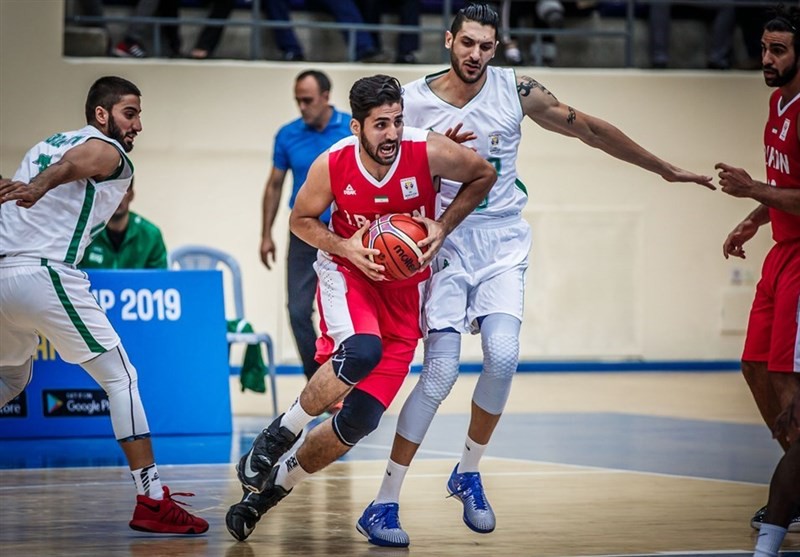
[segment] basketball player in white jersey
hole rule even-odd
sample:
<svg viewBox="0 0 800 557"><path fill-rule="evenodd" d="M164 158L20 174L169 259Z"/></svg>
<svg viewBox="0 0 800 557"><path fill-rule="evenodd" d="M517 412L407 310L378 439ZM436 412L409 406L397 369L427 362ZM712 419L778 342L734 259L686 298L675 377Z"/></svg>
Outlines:
<svg viewBox="0 0 800 557"><path fill-rule="evenodd" d="M128 461L137 491L137 501L130 527L136 530L159 533L200 534L208 530L208 522L185 511L173 500L167 487L161 484L153 454L147 421L138 390L137 374L109 320L92 295L86 274L75 268L89 242L108 222L128 189L135 171L126 153L132 150L135 138L142 129L140 91L132 82L114 76L99 78L89 90L85 106L87 125L80 130L56 134L30 148L12 180L0 180L0 408L23 391L31 379L33 356L39 344L38 334L46 336L66 362L80 364L101 386L108 396L113 431Z"/></svg>
<svg viewBox="0 0 800 557"><path fill-rule="evenodd" d="M474 531L487 534L495 529L495 516L485 496L479 472L480 461L506 403L518 361L525 278L532 233L520 214L527 200L526 189L516 174L516 161L521 135L520 124L526 115L542 127L578 139L617 158L658 174L669 182L693 182L714 190L710 177L687 172L656 157L608 123L562 104L544 86L529 77L515 76L513 70L487 66L496 52L498 16L487 4L472 4L458 11L444 44L450 50L451 68L410 83L404 90L406 123L445 134L471 147L494 165L499 178L487 197L445 241L432 266L433 272L425 303L426 332L424 365L421 376L401 411L391 454L379 493L358 521L359 530L375 545L406 547L410 539L399 523L399 494L405 474L442 400L448 395L458 376L461 334L480 332L484 357L483 368L472 398L471 419L462 456L447 484L447 490L463 502L463 521ZM444 207L459 189L459 184L443 180L441 192Z"/></svg>

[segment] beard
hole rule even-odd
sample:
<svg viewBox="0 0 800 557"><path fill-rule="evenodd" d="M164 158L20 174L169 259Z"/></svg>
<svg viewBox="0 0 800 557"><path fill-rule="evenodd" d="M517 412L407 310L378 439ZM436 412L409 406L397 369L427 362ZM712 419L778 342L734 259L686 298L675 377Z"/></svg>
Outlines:
<svg viewBox="0 0 800 557"><path fill-rule="evenodd" d="M474 83L481 79L486 71L488 65L484 65L480 70L476 76L472 77L466 75L463 71L456 56L451 47L450 52L450 58L451 66L459 79L468 84Z"/></svg>
<svg viewBox="0 0 800 557"><path fill-rule="evenodd" d="M798 72L798 60L796 59L794 64L788 68L782 73L773 67L771 66L763 66L764 71L768 69L775 72L775 74L771 76L764 75L765 83L770 87L774 87L779 88L784 86L791 82L794 79Z"/></svg>
<svg viewBox="0 0 800 557"><path fill-rule="evenodd" d="M108 125L108 136L113 139L117 141L123 148L127 152L132 151L133 147L133 143L125 143L125 137L116 123L113 115L110 115Z"/></svg>
<svg viewBox="0 0 800 557"><path fill-rule="evenodd" d="M387 141L375 146L369 142L363 132L360 135L360 141L362 146L370 158L371 158L377 163L384 166L389 166L394 163L399 153L399 140L393 141ZM382 157L380 154L380 148L386 145L395 145L395 149L393 155L388 158Z"/></svg>

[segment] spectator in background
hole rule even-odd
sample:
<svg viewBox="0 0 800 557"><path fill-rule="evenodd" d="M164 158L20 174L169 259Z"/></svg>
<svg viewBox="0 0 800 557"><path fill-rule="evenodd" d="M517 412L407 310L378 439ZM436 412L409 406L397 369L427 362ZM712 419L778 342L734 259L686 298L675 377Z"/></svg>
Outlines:
<svg viewBox="0 0 800 557"><path fill-rule="evenodd" d="M306 180L306 176L311 165L320 153L342 138L350 136L350 115L336 110L329 102L331 83L327 75L316 70L308 70L299 74L295 81L294 95L302 116L283 126L276 135L273 151L273 165L265 187L262 210L262 238L260 248L260 259L269 270L275 261L276 248L272 230L280 202L287 171L291 171L293 184L288 207L293 208L297 192ZM291 326L306 377L310 379L320 365L315 360L317 334L312 320L314 299L317 287L317 276L313 267L318 251L290 232L287 256L287 287L291 289L291 294L288 298L288 309ZM330 218L330 210L321 214L321 220L326 224Z"/></svg>
<svg viewBox="0 0 800 557"><path fill-rule="evenodd" d="M308 8L320 8L331 14L338 23L363 23L364 21L361 13L353 0L308 0ZM289 61L305 60L304 52L292 28L275 29L275 36L278 46L283 52L283 59ZM356 35L356 60L364 62L376 62L383 61L382 56L370 33L360 30ZM261 0L268 18L275 21L290 21L290 7L289 0ZM346 42L348 39L348 34L345 30L344 36Z"/></svg>
<svg viewBox="0 0 800 557"><path fill-rule="evenodd" d="M750 70L757 69L761 70L761 40L763 28L770 18L768 13L767 4L773 4L772 0L756 0L763 4L762 6L752 5L753 0L747 0L748 5L739 5L735 6L737 23L741 29L747 58L738 65L742 68Z"/></svg>
<svg viewBox="0 0 800 557"><path fill-rule="evenodd" d="M189 58L200 59L205 59L211 57L216 49L219 43L225 28L224 26L209 26L203 27L193 48L189 54ZM235 6L235 0L210 0L211 7L207 17L210 19L225 20L229 17Z"/></svg>
<svg viewBox="0 0 800 557"><path fill-rule="evenodd" d="M504 55L508 65L516 66L523 64L523 57L517 41L511 38L509 31L512 26L511 21L515 22L528 13L533 16L533 27L542 28L561 29L564 25L565 8L560 0L537 0L532 5L533 9L528 9L525 14L521 13L523 7L522 3L516 3L513 7L511 0L502 0L500 9L502 34L501 39L504 49ZM557 48L554 37L550 35L543 35L541 42L534 40L531 44L530 49L534 64L550 66L554 64L557 54Z"/></svg>
<svg viewBox="0 0 800 557"><path fill-rule="evenodd" d="M146 23L131 23L126 29L123 39L117 44L111 52L113 56L141 58L147 57L148 53L144 45L154 34L154 24ZM177 18L180 0L138 0L133 17L152 17ZM177 25L163 25L161 29L162 37L166 42L172 56L179 56L181 49L181 44L179 30Z"/></svg>
<svg viewBox="0 0 800 557"><path fill-rule="evenodd" d="M362 15L353 0L309 0L309 7L323 9L332 15L338 23L363 23ZM292 28L277 28L273 30L276 44L281 51L283 61L302 61L306 59L303 48ZM204 59L213 55L223 32L223 26L208 26L203 29L195 46L188 56L195 59ZM356 60L367 62L382 61L380 51L370 33L362 32L356 33ZM287 22L291 21L289 0L261 0L262 11L269 20ZM227 19L234 8L235 0L213 0L209 19ZM346 31L344 37L348 40Z"/></svg>
<svg viewBox="0 0 800 557"><path fill-rule="evenodd" d="M399 33L397 39L397 47L395 57L395 63L417 63L415 53L419 48L419 33L407 33ZM420 0L399 0L391 4L399 10L399 25L420 25ZM389 3L378 0L358 0L358 5L363 15L364 21L371 24L380 24L381 16ZM373 32L372 36L378 51L382 51L382 44L379 32Z"/></svg>
<svg viewBox="0 0 800 557"><path fill-rule="evenodd" d="M134 269L167 269L167 252L160 229L139 215L130 211L128 206L134 197L133 180L118 207L110 218L104 230L100 232L86 248L83 260L79 264L79 268Z"/></svg>
<svg viewBox="0 0 800 557"><path fill-rule="evenodd" d="M709 8L711 16L711 27L708 46L707 63L707 68L722 70L730 68L736 22L736 8L732 5ZM651 66L656 69L668 68L671 19L671 3L664 1L656 1L650 5L649 19L650 47Z"/></svg>

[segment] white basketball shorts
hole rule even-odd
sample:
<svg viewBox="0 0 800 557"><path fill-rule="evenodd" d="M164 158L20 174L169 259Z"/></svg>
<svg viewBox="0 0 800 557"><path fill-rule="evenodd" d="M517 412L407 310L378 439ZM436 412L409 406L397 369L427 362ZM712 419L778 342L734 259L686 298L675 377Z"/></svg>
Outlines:
<svg viewBox="0 0 800 557"><path fill-rule="evenodd" d="M490 314L503 313L522 319L523 315L525 279L532 242L531 230L527 222L519 216L515 216L476 223L462 223L446 239L433 264L433 274L429 282L424 308L425 322L424 332L452 328L461 333L478 333L477 319Z"/></svg>
<svg viewBox="0 0 800 557"><path fill-rule="evenodd" d="M120 340L104 312L99 306L90 291L90 285L86 273L71 266L30 257L10 256L0 259L0 366L14 366L23 364L34 354L39 344L39 333L47 338L65 361L72 363L83 363L117 346Z"/></svg>

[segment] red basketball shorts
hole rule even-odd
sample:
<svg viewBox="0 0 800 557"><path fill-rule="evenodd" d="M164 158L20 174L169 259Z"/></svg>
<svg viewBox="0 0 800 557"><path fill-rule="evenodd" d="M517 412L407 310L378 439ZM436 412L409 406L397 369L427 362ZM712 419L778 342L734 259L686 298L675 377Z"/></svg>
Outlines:
<svg viewBox="0 0 800 557"><path fill-rule="evenodd" d="M409 371L421 333L420 323L423 282L409 281L378 283L327 260L320 258L315 265L319 280L317 299L320 316L321 335L317 341L316 361L323 364L336 352L343 341L355 334L372 334L381 337L383 350L382 359L366 378L354 387L376 397L386 408L391 404Z"/></svg>
<svg viewBox="0 0 800 557"><path fill-rule="evenodd" d="M777 243L770 251L763 264L762 277L757 286L755 297L751 310L742 359L748 361L767 362L767 367L770 371L781 372L800 372L800 332L797 325L800 320L800 239Z"/></svg>

